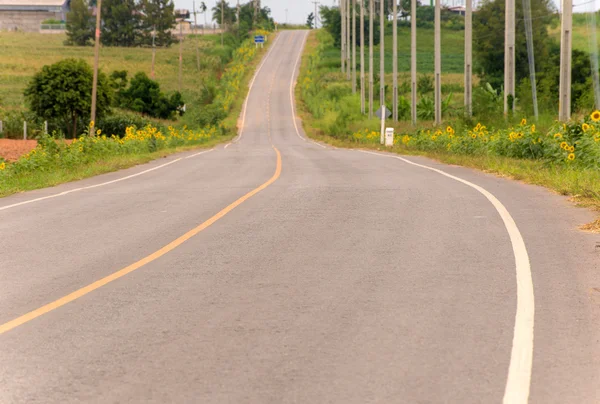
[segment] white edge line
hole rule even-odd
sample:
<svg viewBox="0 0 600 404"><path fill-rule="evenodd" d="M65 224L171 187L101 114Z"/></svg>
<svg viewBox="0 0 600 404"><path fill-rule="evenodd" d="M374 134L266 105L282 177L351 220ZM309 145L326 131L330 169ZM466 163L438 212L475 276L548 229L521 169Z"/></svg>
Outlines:
<svg viewBox="0 0 600 404"><path fill-rule="evenodd" d="M106 182L89 186L77 188L66 191L56 194L46 196L21 202L5 206L0 207L0 211L41 201L54 198L81 191L101 187L119 182L143 175L150 172L160 169L175 163L184 159L188 159L194 157L213 151L214 149L203 151L186 157L182 157L161 165L145 170L141 172L120 178Z"/></svg>
<svg viewBox="0 0 600 404"><path fill-rule="evenodd" d="M533 283L528 253L522 236L513 218L503 204L492 194L482 187L438 169L416 163L401 157L366 151L358 150L360 152L378 156L398 159L408 164L432 171L462 183L476 190L487 198L495 208L503 221L509 235L515 259L517 288L517 305L510 362L503 400L503 404L528 404L531 381L534 334L534 321L535 307Z"/></svg>
<svg viewBox="0 0 600 404"><path fill-rule="evenodd" d="M290 96L292 112L292 117L296 133L299 138L306 142L310 142L317 145L322 148L326 149L327 147L319 143L307 138L300 135L299 129L297 123L294 92L297 82L297 72L308 36L308 34L305 34L303 40L301 48L293 70L292 75L290 86Z"/></svg>
<svg viewBox="0 0 600 404"><path fill-rule="evenodd" d="M248 101L250 97L253 86L258 75L269 58L276 44L279 40L279 36L278 34L275 40L271 45L270 48L265 56L263 60L254 74L248 88L248 93L243 105L242 112L242 120L239 135L231 143L236 143L241 139L245 127L245 123L247 107Z"/></svg>
<svg viewBox="0 0 600 404"><path fill-rule="evenodd" d="M224 147L224 149L226 149L233 143L229 142L231 143L226 144Z"/></svg>

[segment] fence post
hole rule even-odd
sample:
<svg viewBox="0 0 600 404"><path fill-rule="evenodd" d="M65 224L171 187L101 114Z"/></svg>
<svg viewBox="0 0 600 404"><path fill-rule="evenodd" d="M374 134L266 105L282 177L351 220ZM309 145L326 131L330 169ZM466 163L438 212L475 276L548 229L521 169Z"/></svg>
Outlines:
<svg viewBox="0 0 600 404"><path fill-rule="evenodd" d="M4 132L3 131L3 122L4 121L0 120L0 133Z"/></svg>
<svg viewBox="0 0 600 404"><path fill-rule="evenodd" d="M44 134L46 134L47 136L48 132L48 122L46 121L44 121Z"/></svg>
<svg viewBox="0 0 600 404"><path fill-rule="evenodd" d="M26 140L27 140L27 123L28 122L24 121L23 126L23 135L24 135L23 139Z"/></svg>

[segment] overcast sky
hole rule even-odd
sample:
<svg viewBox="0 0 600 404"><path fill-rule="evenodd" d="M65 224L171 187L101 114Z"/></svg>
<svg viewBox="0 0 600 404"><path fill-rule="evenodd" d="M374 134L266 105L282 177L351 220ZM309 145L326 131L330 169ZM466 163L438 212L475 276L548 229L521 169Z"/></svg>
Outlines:
<svg viewBox="0 0 600 404"><path fill-rule="evenodd" d="M288 10L287 14L288 22L293 23L301 24L305 23L309 13L314 10L314 3L310 0L262 0L262 5L270 7L275 21L282 23L286 22L286 9ZM574 12L584 12L593 7L593 3L589 3L590 0L574 0ZM174 0L177 8L183 8L192 11L193 7L193 0ZM331 6L337 4L337 0L319 0L319 4ZM215 6L218 0L204 0L210 10ZM237 0L228 0L229 4L233 5L237 4ZM196 6L197 8L202 0L196 0ZM442 3L451 2L453 0L442 0ZM560 0L554 0L554 3L558 6ZM199 22L203 22L203 17L199 17ZM240 0L241 3L245 3L249 0ZM211 20L210 11L207 19ZM423 2L427 2L427 0L420 0ZM582 3L584 6L577 6Z"/></svg>
<svg viewBox="0 0 600 404"><path fill-rule="evenodd" d="M311 0L262 0L262 5L267 6L272 10L272 14L275 20L280 23L284 23L286 19L286 9L288 9L288 22L293 23L305 23L308 15L312 10L314 13L314 5ZM193 0L174 0L176 8L182 8L192 11L193 7ZM319 4L328 5L338 4L336 0L319 0ZM214 7L218 0L204 0L208 8L211 9ZM229 5L233 5L237 4L237 0L228 0ZM200 4L202 0L196 0L196 8ZM241 3L247 3L249 0L240 0ZM199 20L203 22L203 17L199 16ZM210 12L208 18L210 21Z"/></svg>

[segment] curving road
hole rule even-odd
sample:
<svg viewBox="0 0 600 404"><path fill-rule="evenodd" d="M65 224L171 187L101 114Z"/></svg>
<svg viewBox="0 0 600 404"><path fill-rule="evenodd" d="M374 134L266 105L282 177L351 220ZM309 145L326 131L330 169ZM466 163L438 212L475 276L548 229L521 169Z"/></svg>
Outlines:
<svg viewBox="0 0 600 404"><path fill-rule="evenodd" d="M234 142L210 151L181 154L124 171L0 200L0 403L138 402L241 403L479 403L600 403L600 267L599 236L578 231L576 226L591 221L594 215L541 188L419 158L336 149L308 141L294 119L291 91L306 32L281 32L255 79L247 103L243 134Z"/></svg>

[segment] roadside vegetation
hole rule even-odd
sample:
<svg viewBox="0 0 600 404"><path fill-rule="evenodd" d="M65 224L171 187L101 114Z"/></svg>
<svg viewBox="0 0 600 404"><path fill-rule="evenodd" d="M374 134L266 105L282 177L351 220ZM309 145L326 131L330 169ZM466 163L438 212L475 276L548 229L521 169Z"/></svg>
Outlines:
<svg viewBox="0 0 600 404"><path fill-rule="evenodd" d="M466 118L462 106L462 93L459 103L453 93L454 89L443 89L444 126L436 127L433 123L433 85L427 75L421 73L419 81L418 125L413 127L410 120L409 88L401 91L398 124L388 120L385 125L395 127L396 137L393 152L432 157L444 162L476 168L547 187L565 195L571 195L580 203L600 209L600 112L594 110L589 58L584 50L578 50L579 57L574 54L574 65L578 59L589 71L578 86L578 76L574 77L574 92L573 107L577 114L568 124L557 123L554 111L547 110L536 123L525 101L528 88L526 80L522 80L517 112L513 116L503 117L503 94L490 83L498 80L491 72L479 76L480 83L474 90L474 117ZM380 122L377 118L371 119L360 113L360 95L352 93L352 85L340 71L340 52L335 34L336 28L331 26L326 29L312 32L307 42L296 92L301 116L306 133L313 138L339 146L380 149ZM553 105L558 87L554 87L554 69L547 69L542 76L542 105ZM479 47L478 63L497 56L481 54L487 49L496 53L496 48ZM375 100L379 99L379 83L376 75ZM443 64L443 83L454 73L447 73ZM387 91L387 105L391 105L391 91ZM600 229L600 222L588 227ZM552 49L547 49L551 58L555 56ZM551 30L551 20L544 29ZM391 77L387 77L385 82L391 84ZM379 108L378 101L374 108Z"/></svg>
<svg viewBox="0 0 600 404"><path fill-rule="evenodd" d="M5 77L0 76L0 119L4 121L4 130L0 137L23 138L23 120L27 119L30 138L38 140L37 148L13 161L6 161L0 157L0 196L74 180L133 165L174 152L194 147L206 147L232 138L237 132L237 121L250 79L261 57L268 49L256 49L252 37L253 33L268 34L273 22L265 9L264 19L243 24L252 31L242 33L233 28L225 34L223 47L220 36L189 37L184 42L184 73L181 92L172 89L178 88L178 49L166 48L158 50L155 70L156 80L151 79L147 70L139 71L142 66L150 67L151 50L140 48L125 48L107 47L102 49L97 109L98 122L89 122L92 72L89 62L92 48L62 45L58 36L47 36L57 47L43 48L49 57L45 59L27 49L36 39L36 35L11 33L7 35L23 41L12 42L3 36L0 41L6 41L10 50L0 63L12 65ZM13 83L10 78L21 76L22 80ZM44 130L44 120L48 123L48 134ZM113 67L112 74L103 72ZM198 46L200 58L196 59Z"/></svg>

